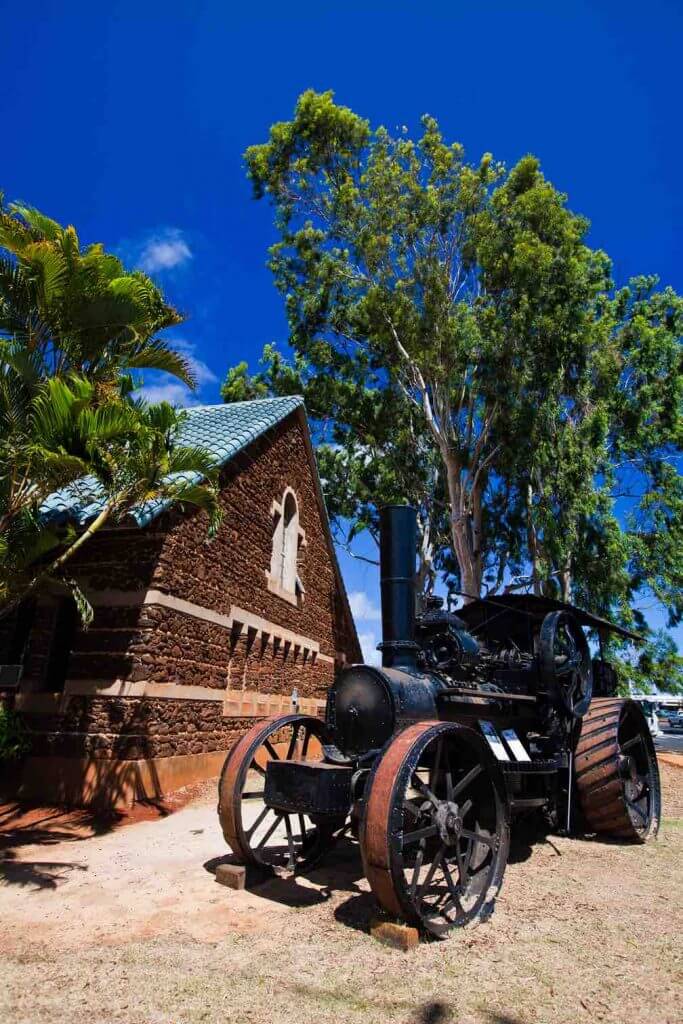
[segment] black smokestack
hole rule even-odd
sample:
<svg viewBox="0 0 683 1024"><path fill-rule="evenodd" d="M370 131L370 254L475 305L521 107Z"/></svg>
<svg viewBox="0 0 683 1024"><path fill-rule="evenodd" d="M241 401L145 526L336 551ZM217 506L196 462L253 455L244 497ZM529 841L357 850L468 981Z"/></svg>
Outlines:
<svg viewBox="0 0 683 1024"><path fill-rule="evenodd" d="M415 562L417 538L417 513L415 508L407 505L383 506L380 515L380 564L382 619L382 662L384 667L404 665L414 667L417 647L414 641L415 607Z"/></svg>

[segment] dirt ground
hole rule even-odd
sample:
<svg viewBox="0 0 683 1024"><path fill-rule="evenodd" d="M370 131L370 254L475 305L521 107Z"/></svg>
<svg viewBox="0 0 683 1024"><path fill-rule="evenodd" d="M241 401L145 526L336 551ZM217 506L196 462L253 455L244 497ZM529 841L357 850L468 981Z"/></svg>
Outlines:
<svg viewBox="0 0 683 1024"><path fill-rule="evenodd" d="M84 812L70 814L5 807L0 814L0 1019L16 1024L67 1021L71 1024L192 1024L206 1022L261 1024L375 1024L575 1024L582 1021L669 1024L683 1020L683 769L663 764L664 820L659 839L645 848L552 837L531 844L518 835L493 920L457 933L447 942L425 942L408 954L380 946L367 932L375 908L363 879L357 848L349 841L305 881L272 880L251 891L236 892L216 884L212 872L227 853L215 815L215 786L206 786L181 796L174 807L138 809L131 819L96 820Z"/></svg>

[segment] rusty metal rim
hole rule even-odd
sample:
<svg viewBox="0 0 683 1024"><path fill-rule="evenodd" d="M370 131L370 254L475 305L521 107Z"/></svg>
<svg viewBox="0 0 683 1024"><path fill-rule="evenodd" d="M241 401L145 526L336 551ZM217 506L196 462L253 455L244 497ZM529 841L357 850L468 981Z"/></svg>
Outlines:
<svg viewBox="0 0 683 1024"><path fill-rule="evenodd" d="M324 722L314 717L292 713L285 715L274 715L251 728L233 747L226 757L219 781L219 791L218 814L225 840L235 854L245 862L257 865L267 864L250 845L242 824L242 795L248 772L259 749L271 735L288 725L307 725L319 740L327 742L327 732Z"/></svg>
<svg viewBox="0 0 683 1024"><path fill-rule="evenodd" d="M406 888L402 854L403 794L424 750L437 736L459 737L486 766L493 790L496 812L496 845L493 850L489 875L475 904L466 915L467 921L475 918L496 896L501 886L509 849L509 814L503 778L484 740L473 730L458 723L430 721L411 725L391 741L376 764L368 783L368 797L361 827L361 848L365 873L377 899L388 913L408 920L441 939L455 927L466 922L462 919L441 924L420 914Z"/></svg>

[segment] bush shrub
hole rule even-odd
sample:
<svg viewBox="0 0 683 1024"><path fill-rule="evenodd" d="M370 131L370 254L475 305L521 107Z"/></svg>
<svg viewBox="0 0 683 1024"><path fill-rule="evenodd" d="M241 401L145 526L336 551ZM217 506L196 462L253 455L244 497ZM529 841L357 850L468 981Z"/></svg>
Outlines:
<svg viewBox="0 0 683 1024"><path fill-rule="evenodd" d="M16 760L29 751L31 743L29 733L18 714L12 710L0 705L0 762Z"/></svg>

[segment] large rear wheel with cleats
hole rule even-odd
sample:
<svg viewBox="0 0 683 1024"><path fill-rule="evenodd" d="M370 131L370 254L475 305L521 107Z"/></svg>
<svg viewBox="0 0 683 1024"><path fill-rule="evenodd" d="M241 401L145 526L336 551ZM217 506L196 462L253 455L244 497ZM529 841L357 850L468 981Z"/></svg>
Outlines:
<svg viewBox="0 0 683 1024"><path fill-rule="evenodd" d="M655 750L644 713L638 703L630 699L606 698L593 700L587 715L583 718L580 735L575 752L576 783L586 831L605 834L642 844L657 834L661 813L660 780Z"/></svg>
<svg viewBox="0 0 683 1024"><path fill-rule="evenodd" d="M219 782L218 813L225 840L241 862L291 872L304 870L312 866L333 843L343 822L325 820L315 822L306 814L288 813L268 807L263 800L267 768L270 760L289 760L322 761L324 757L323 745L329 741L325 724L317 718L295 714L289 714L268 719L256 725L238 741L226 758Z"/></svg>
<svg viewBox="0 0 683 1024"><path fill-rule="evenodd" d="M405 920L442 939L454 928L490 914L502 882L509 849L508 812L503 778L484 740L475 731L454 723L432 721L409 726L388 745L369 779L368 795L360 836L365 872L376 897L387 913Z"/></svg>

